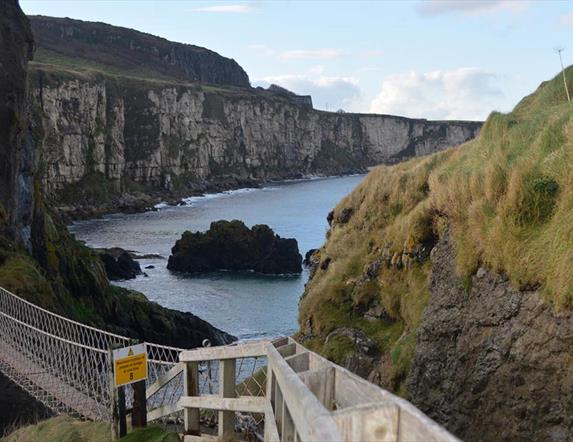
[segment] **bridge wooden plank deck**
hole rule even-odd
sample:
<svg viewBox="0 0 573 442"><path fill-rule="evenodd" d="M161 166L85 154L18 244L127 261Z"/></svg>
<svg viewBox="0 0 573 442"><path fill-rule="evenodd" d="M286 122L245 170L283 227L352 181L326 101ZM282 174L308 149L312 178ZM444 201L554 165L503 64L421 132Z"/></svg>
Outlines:
<svg viewBox="0 0 573 442"><path fill-rule="evenodd" d="M17 374L27 379L29 383L41 390L63 405L79 415L92 420L102 420L102 418L110 414L109 410L94 399L73 387L63 380L45 370L46 369L25 356L9 345L0 340L0 361L11 368ZM14 379L18 384L18 380Z"/></svg>

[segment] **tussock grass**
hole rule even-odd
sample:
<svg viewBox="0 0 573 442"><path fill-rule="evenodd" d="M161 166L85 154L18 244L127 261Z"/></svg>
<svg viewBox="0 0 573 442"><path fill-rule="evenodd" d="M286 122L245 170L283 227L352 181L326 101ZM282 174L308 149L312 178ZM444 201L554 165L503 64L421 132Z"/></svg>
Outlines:
<svg viewBox="0 0 573 442"><path fill-rule="evenodd" d="M2 439L4 442L43 442L47 441L60 442L99 442L111 440L111 432L109 424L75 420L75 419L65 416L61 416L42 421L37 424L26 426L19 429Z"/></svg>
<svg viewBox="0 0 573 442"><path fill-rule="evenodd" d="M111 441L111 430L110 425L106 423L77 420L67 416L59 416L45 420L33 425L25 426L16 430L1 440L5 442L103 442ZM172 432L167 431L160 427L151 425L145 428L138 429L131 431L119 441L130 442L177 442L180 440L177 434Z"/></svg>
<svg viewBox="0 0 573 442"><path fill-rule="evenodd" d="M415 345L414 334L428 298L427 279L431 268L428 261L411 260L412 253L425 244L431 246L449 225L457 251L457 271L464 281L471 281L470 277L481 265L506 273L515 286L521 288L539 288L548 300L558 308L570 308L573 303L573 117L573 105L567 103L560 76L540 86L536 92L525 98L509 114L491 113L478 138L459 147L391 167L382 166L373 170L358 187L335 208L335 219L344 209L353 208L353 216L347 224L334 223L320 252L322 258L329 257L332 261L326 270L319 269L307 288L300 307L301 334L312 337L314 348L320 351L324 337L335 328L351 324L362 329L360 302L353 295L368 264L376 260L385 262L369 294L372 302L378 302L397 323L371 325L363 330L391 355L394 389L401 390L400 377L406 374ZM569 82L573 84L573 67L565 71ZM400 335L388 331L401 323Z"/></svg>

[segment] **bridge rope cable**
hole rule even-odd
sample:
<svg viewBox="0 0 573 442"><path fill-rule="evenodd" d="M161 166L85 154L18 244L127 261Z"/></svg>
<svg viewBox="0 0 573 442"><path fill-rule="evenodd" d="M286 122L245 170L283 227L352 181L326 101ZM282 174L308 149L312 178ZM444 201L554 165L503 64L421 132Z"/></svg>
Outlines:
<svg viewBox="0 0 573 442"><path fill-rule="evenodd" d="M108 349L133 345L133 339L80 323L42 308L0 287L0 371L56 414L65 414L97 421L111 422L111 395L110 384L112 365ZM146 343L148 356L148 385L153 384L178 363L182 348ZM255 373L266 365L266 358L246 358L240 360L235 374L238 394L257 396L264 394L264 378L258 379ZM148 410L167 405L176 405L183 392L183 374L181 373L148 399ZM218 388L218 364L210 362L200 363L200 390L203 394L216 392ZM260 420L244 414L237 414L239 424L246 422L251 426L259 424ZM128 400L127 407L131 406L130 386L127 386L126 396ZM216 420L216 416L210 416L211 421Z"/></svg>
<svg viewBox="0 0 573 442"><path fill-rule="evenodd" d="M0 287L0 371L34 397L56 413L63 413L98 421L111 421L111 404L110 383L111 363L108 350L114 347L123 347L134 343L131 338L105 331L74 321L35 305ZM184 349L147 343L148 361L148 381L153 382L178 362L178 355ZM178 398L166 396L170 390L165 390L162 395L157 395L149 406L158 406L162 402L171 402ZM171 388L171 394L177 394L177 388Z"/></svg>

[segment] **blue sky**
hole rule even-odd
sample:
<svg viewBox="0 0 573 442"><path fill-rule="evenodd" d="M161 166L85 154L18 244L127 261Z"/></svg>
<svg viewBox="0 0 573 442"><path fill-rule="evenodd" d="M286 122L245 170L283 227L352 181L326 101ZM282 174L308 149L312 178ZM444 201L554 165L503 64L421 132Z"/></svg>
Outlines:
<svg viewBox="0 0 573 442"><path fill-rule="evenodd" d="M20 0L26 14L40 14L103 22L132 28L174 40L206 47L239 62L249 75L253 85L279 84L298 93L312 95L315 107L323 109L384 113L435 119L485 119L491 110L508 111L525 95L559 72L559 59L552 49L556 46L564 46L564 63L573 63L573 1L482 0L374 1L272 1L104 0Z"/></svg>

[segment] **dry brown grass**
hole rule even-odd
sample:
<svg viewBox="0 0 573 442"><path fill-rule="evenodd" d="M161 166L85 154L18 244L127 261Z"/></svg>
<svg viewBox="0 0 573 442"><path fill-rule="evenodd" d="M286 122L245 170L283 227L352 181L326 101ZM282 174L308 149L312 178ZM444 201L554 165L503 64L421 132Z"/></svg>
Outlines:
<svg viewBox="0 0 573 442"><path fill-rule="evenodd" d="M366 265L379 258L399 256L440 235L446 225L450 226L456 246L458 273L465 278L471 275L482 265L507 274L516 287L541 289L547 299L560 308L572 307L573 299L573 144L573 106L566 102L561 81L558 77L541 85L535 93L525 99L509 114L492 113L483 128L480 137L458 148L391 167L381 166L372 171L358 187L336 207L335 216L346 208L353 208L354 214L348 223L334 225L320 255L331 258L331 263L327 270L319 270L308 286L300 307L301 333L315 335L314 344L319 351L321 339L337 326L346 325L362 328L386 350L394 353L415 330L428 297L426 280L430 265L415 263L407 268L396 266L385 267L376 280L378 289L377 300L402 326L401 334L387 338L388 324L363 327L353 291ZM568 80L573 82L573 69L567 69Z"/></svg>

